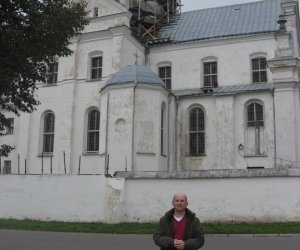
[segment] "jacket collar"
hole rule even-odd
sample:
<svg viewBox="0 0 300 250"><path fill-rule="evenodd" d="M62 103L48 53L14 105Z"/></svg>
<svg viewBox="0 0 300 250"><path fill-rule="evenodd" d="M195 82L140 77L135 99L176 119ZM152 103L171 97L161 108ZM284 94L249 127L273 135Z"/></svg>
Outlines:
<svg viewBox="0 0 300 250"><path fill-rule="evenodd" d="M189 217L194 217L195 215L195 213L190 210L187 208L186 207L185 212L186 216ZM165 216L169 218L172 218L174 214L174 208L172 209L167 212L166 212Z"/></svg>

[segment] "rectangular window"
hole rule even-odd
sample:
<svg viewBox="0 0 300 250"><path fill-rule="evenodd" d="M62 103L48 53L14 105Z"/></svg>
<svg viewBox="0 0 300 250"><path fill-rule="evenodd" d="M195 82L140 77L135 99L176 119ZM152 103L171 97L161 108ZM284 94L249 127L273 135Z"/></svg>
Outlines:
<svg viewBox="0 0 300 250"><path fill-rule="evenodd" d="M253 59L252 60L252 77L253 83L267 82L267 67L266 58L255 58Z"/></svg>
<svg viewBox="0 0 300 250"><path fill-rule="evenodd" d="M11 161L7 160L4 161L3 174L11 174Z"/></svg>
<svg viewBox="0 0 300 250"><path fill-rule="evenodd" d="M48 65L48 75L47 82L48 84L52 84L57 83L58 69L58 62L53 62Z"/></svg>
<svg viewBox="0 0 300 250"><path fill-rule="evenodd" d="M12 134L13 134L14 130L14 118L8 118L9 122L9 125L6 129L6 133L7 135Z"/></svg>
<svg viewBox="0 0 300 250"><path fill-rule="evenodd" d="M94 57L92 58L91 59L91 79L94 80L98 80L102 78L102 57Z"/></svg>
<svg viewBox="0 0 300 250"><path fill-rule="evenodd" d="M204 69L203 73L204 81L204 87L211 87L215 88L218 87L217 76L217 62L205 62L203 65Z"/></svg>
<svg viewBox="0 0 300 250"><path fill-rule="evenodd" d="M172 86L171 81L171 66L166 66L164 67L159 67L159 76L165 84L168 89L171 89Z"/></svg>

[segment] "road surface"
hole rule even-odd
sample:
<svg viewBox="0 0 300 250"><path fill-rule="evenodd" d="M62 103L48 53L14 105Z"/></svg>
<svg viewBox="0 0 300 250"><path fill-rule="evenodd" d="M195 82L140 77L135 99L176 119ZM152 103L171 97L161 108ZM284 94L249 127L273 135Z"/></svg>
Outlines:
<svg viewBox="0 0 300 250"><path fill-rule="evenodd" d="M154 245L151 235L128 235L106 234L67 233L27 231L5 230L0 230L0 249L3 250L119 250L158 250L159 248ZM300 235L290 235L276 236L272 235L258 236L247 235L215 236L211 236L207 235L205 245L201 250L265 250L299 250L300 242Z"/></svg>

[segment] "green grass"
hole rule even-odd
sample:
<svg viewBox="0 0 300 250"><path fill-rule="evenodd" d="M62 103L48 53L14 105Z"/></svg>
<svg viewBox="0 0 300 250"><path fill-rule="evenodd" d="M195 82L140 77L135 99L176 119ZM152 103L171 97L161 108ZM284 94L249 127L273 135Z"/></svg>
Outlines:
<svg viewBox="0 0 300 250"><path fill-rule="evenodd" d="M152 234L156 224L146 223L128 223L114 224L92 223L75 223L51 221L47 222L32 220L0 219L0 229L29 230L61 232L72 232L95 233L105 233L128 234ZM300 222L291 222L287 223L269 223L261 224L263 223L249 224L244 223L238 224L222 224L204 223L203 226L206 234L287 234L300 233Z"/></svg>

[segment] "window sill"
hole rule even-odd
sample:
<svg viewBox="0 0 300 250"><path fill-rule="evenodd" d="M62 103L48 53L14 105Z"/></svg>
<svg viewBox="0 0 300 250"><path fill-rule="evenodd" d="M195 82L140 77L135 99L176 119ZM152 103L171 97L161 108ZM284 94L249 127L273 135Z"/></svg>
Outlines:
<svg viewBox="0 0 300 250"><path fill-rule="evenodd" d="M136 154L141 155L154 155L152 156L156 155L156 153L150 152L136 152Z"/></svg>
<svg viewBox="0 0 300 250"><path fill-rule="evenodd" d="M38 154L38 157L44 158L47 157L52 157L55 155L52 153L45 153L41 154Z"/></svg>
<svg viewBox="0 0 300 250"><path fill-rule="evenodd" d="M87 79L86 82L100 82L104 80L101 78L99 79Z"/></svg>
<svg viewBox="0 0 300 250"><path fill-rule="evenodd" d="M196 158L205 157L208 155L204 154L201 154L197 155L188 155L185 157L192 158Z"/></svg>
<svg viewBox="0 0 300 250"><path fill-rule="evenodd" d="M93 152L85 152L81 155L84 156L100 156L99 152L97 151Z"/></svg>
<svg viewBox="0 0 300 250"><path fill-rule="evenodd" d="M265 154L261 154L263 155L244 155L244 158L263 158L268 156Z"/></svg>
<svg viewBox="0 0 300 250"><path fill-rule="evenodd" d="M44 87L51 87L58 86L58 85L57 81L56 83L42 83L41 86Z"/></svg>

